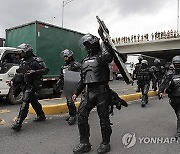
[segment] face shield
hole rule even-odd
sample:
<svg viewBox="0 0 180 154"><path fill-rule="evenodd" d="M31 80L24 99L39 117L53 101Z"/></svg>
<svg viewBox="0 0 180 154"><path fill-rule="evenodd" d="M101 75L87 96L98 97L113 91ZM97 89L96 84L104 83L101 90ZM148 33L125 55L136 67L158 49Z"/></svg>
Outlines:
<svg viewBox="0 0 180 154"><path fill-rule="evenodd" d="M172 63L173 63L175 69L180 70L180 56L178 56L180 55L176 56L172 59Z"/></svg>
<svg viewBox="0 0 180 154"><path fill-rule="evenodd" d="M159 59L155 59L154 62L155 65L158 66L160 65L160 60Z"/></svg>
<svg viewBox="0 0 180 154"><path fill-rule="evenodd" d="M180 63L175 63L173 64L175 69L180 70Z"/></svg>
<svg viewBox="0 0 180 154"><path fill-rule="evenodd" d="M97 37L90 34L87 34L83 36L79 41L79 45L81 49L85 49L86 44L90 44L91 45L95 43L96 41L98 44L99 40Z"/></svg>
<svg viewBox="0 0 180 154"><path fill-rule="evenodd" d="M21 44L16 48L21 49L25 49L27 45L24 43L22 44Z"/></svg>
<svg viewBox="0 0 180 154"><path fill-rule="evenodd" d="M73 56L73 52L70 50L67 49L63 50L60 54L61 57L72 57Z"/></svg>
<svg viewBox="0 0 180 154"><path fill-rule="evenodd" d="M142 62L141 63L143 68L145 68L149 65L148 64L147 60L142 60Z"/></svg>
<svg viewBox="0 0 180 154"><path fill-rule="evenodd" d="M23 43L24 44L21 44L16 48L21 49L22 49L21 56L23 58L27 58L31 56L33 52L33 49L31 45Z"/></svg>

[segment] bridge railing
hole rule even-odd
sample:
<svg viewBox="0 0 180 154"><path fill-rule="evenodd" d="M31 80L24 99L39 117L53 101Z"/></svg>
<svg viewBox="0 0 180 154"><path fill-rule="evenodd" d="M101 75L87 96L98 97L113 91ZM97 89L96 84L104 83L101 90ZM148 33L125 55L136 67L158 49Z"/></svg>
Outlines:
<svg viewBox="0 0 180 154"><path fill-rule="evenodd" d="M176 38L180 37L180 35L178 31L174 30L175 31L171 30L169 32L169 29L166 33L166 31L161 32L157 32L149 34L147 33L142 35L138 34L139 35L132 35L127 37L123 36L125 37L117 37L112 39L112 42L115 44L120 44L133 43L144 42L157 40L166 39Z"/></svg>

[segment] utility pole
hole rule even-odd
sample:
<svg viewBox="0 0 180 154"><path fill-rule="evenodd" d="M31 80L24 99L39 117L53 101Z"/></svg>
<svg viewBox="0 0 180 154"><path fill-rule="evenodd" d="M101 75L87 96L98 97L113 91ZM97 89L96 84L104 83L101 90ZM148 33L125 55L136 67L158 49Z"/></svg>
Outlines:
<svg viewBox="0 0 180 154"><path fill-rule="evenodd" d="M64 13L64 9L65 5L69 4L71 2L75 0L65 0L67 1L63 1L62 4L62 26L63 28L63 23Z"/></svg>
<svg viewBox="0 0 180 154"><path fill-rule="evenodd" d="M178 2L177 15L177 32L179 32L179 0L177 0Z"/></svg>

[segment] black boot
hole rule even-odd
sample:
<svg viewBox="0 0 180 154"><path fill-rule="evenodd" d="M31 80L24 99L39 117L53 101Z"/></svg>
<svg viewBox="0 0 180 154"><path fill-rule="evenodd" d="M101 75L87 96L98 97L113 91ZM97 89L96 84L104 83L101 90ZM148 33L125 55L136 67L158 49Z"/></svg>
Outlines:
<svg viewBox="0 0 180 154"><path fill-rule="evenodd" d="M176 141L180 141L180 133L176 132L177 133L173 136L175 137Z"/></svg>
<svg viewBox="0 0 180 154"><path fill-rule="evenodd" d="M157 87L154 87L153 91L156 91L157 89Z"/></svg>
<svg viewBox="0 0 180 154"><path fill-rule="evenodd" d="M110 143L109 145L110 141L110 137L112 133L112 130L110 124L110 120L108 119L100 119L100 123L102 136L102 142L97 150L97 151L99 154L103 154L109 152L110 150Z"/></svg>
<svg viewBox="0 0 180 154"><path fill-rule="evenodd" d="M97 150L98 154L104 154L110 151L111 149L109 142L108 144L104 144L102 142Z"/></svg>
<svg viewBox="0 0 180 154"><path fill-rule="evenodd" d="M64 120L69 121L70 117L69 115L68 117Z"/></svg>
<svg viewBox="0 0 180 154"><path fill-rule="evenodd" d="M74 125L76 121L76 116L74 117L69 117L68 124L70 125Z"/></svg>
<svg viewBox="0 0 180 154"><path fill-rule="evenodd" d="M148 102L148 97L145 93L144 95L143 93L142 99L141 103L142 102L141 106L144 107L145 107Z"/></svg>
<svg viewBox="0 0 180 154"><path fill-rule="evenodd" d="M17 122L15 122L12 126L11 128L16 131L20 131L22 127L22 124Z"/></svg>
<svg viewBox="0 0 180 154"><path fill-rule="evenodd" d="M146 106L146 103L143 101L142 100L141 106L144 107Z"/></svg>
<svg viewBox="0 0 180 154"><path fill-rule="evenodd" d="M39 116L38 116L32 121L37 122L41 122L46 120L46 118L44 114Z"/></svg>
<svg viewBox="0 0 180 154"><path fill-rule="evenodd" d="M175 137L177 141L180 141L180 116L177 116L177 131Z"/></svg>
<svg viewBox="0 0 180 154"><path fill-rule="evenodd" d="M140 92L140 88L138 86L136 92Z"/></svg>
<svg viewBox="0 0 180 154"><path fill-rule="evenodd" d="M91 144L89 143L79 143L73 150L74 153L77 154L83 154L81 153L89 152L91 149Z"/></svg>

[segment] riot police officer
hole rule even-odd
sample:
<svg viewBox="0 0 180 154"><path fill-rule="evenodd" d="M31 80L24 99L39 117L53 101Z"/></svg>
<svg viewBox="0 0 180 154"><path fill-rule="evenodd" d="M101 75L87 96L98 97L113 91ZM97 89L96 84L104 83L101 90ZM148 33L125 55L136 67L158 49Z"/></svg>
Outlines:
<svg viewBox="0 0 180 154"><path fill-rule="evenodd" d="M173 70L170 70L166 77L166 79L164 79L165 84L161 84L160 88L158 92L159 98L160 100L162 97L162 93L163 93L165 89L165 91L168 95L170 104L174 110L177 117L177 131L175 136L179 141L180 139L180 55L173 57L172 62L174 68L174 72Z"/></svg>
<svg viewBox="0 0 180 154"><path fill-rule="evenodd" d="M169 81L170 81L172 77L175 72L175 69L173 64L170 64L164 75L161 83L159 87L158 94L159 99L163 98L162 97L162 94L161 96L159 92L163 90L161 89L166 89L169 85Z"/></svg>
<svg viewBox="0 0 180 154"><path fill-rule="evenodd" d="M66 64L62 65L60 73L59 79L56 84L56 91L59 91L63 89L64 79L64 73L67 71L72 71L79 72L80 70L80 66L81 66L79 62L76 62L73 57L73 51L69 50L70 49L66 49L62 51L61 54L64 58L65 63ZM71 96L66 96L67 104L69 112L69 117L65 120L68 121L68 124L71 125L75 124L76 118L76 107L74 101L73 101Z"/></svg>
<svg viewBox="0 0 180 154"><path fill-rule="evenodd" d="M87 152L91 150L91 145L89 141L90 133L90 128L88 123L88 119L90 111L96 106L97 108L98 115L100 119L100 123L102 136L102 141L98 149L98 153L105 153L110 151L110 138L112 131L110 123L109 114L109 99L110 91L108 83L109 79L109 73L110 73L109 69L108 64L111 63L113 58L111 52L108 48L102 49L101 48L99 43L99 39L97 37L90 34L85 34L80 40L80 46L84 46L87 51L88 55L82 60L81 67L81 79L76 90L72 96L75 101L84 88L84 97L81 101L78 111L78 125L80 137L80 142L73 150L74 153L82 153Z"/></svg>
<svg viewBox="0 0 180 154"><path fill-rule="evenodd" d="M138 86L139 86L141 91L142 91L142 99L141 106L144 107L145 107L145 106L148 102L148 93L150 85L151 78L152 80L153 78L154 77L152 72L148 65L148 64L147 60L142 60L141 65L137 74Z"/></svg>
<svg viewBox="0 0 180 154"><path fill-rule="evenodd" d="M141 63L143 59L143 57L141 55L138 57L139 63L136 63L135 66L135 70L133 72L133 79L137 79L137 74L138 74L141 64ZM140 87L138 86L138 82L140 81L137 80L137 88L136 92L140 92Z"/></svg>
<svg viewBox="0 0 180 154"><path fill-rule="evenodd" d="M11 81L14 81L14 84L20 84L23 94L23 100L22 104L20 108L19 114L16 121L15 122L12 126L12 129L16 131L18 131L21 129L23 121L27 117L29 106L29 104L30 102L37 115L37 117L33 120L36 122L40 121L44 121L46 118L41 105L38 101L36 96L35 93L38 92L42 83L42 75L43 75L47 74L49 70L41 58L37 57L33 54L33 48L28 44L24 44L24 43L20 45L16 48L22 49L21 57L22 57L19 68L16 70L16 74L13 80ZM18 82L16 83L15 83L17 78Z"/></svg>
<svg viewBox="0 0 180 154"><path fill-rule="evenodd" d="M154 62L154 66L151 67L152 70L155 76L155 78L153 78L152 83L152 88L155 92L157 89L157 87L158 89L162 81L165 71L165 67L161 65L161 63L159 59L155 59Z"/></svg>

